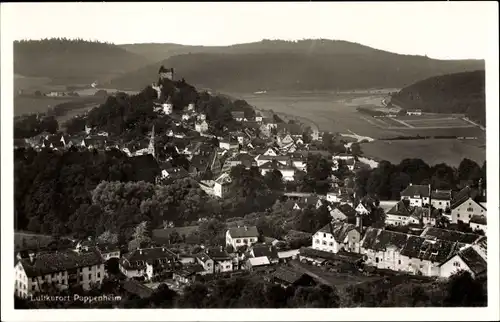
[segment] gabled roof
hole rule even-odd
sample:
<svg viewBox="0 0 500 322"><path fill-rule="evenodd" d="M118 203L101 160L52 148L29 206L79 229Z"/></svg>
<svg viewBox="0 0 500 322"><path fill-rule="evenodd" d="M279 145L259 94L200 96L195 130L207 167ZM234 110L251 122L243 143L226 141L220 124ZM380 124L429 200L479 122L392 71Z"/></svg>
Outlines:
<svg viewBox="0 0 500 322"><path fill-rule="evenodd" d="M454 242L458 242L466 244L472 244L476 241L480 239L482 236L475 234L462 232L453 230L449 230L433 227L428 227L419 235L428 239L439 239L446 240Z"/></svg>
<svg viewBox="0 0 500 322"><path fill-rule="evenodd" d="M278 267L274 273L271 275L275 278L279 280L284 281L290 284L293 284L303 277L305 274L297 271L290 268L280 267Z"/></svg>
<svg viewBox="0 0 500 322"><path fill-rule="evenodd" d="M294 170L296 169L290 166L284 165L283 164L279 162L275 162L269 161L260 166L259 168L262 169L266 169L285 170Z"/></svg>
<svg viewBox="0 0 500 322"><path fill-rule="evenodd" d="M414 185L410 184L410 186L409 186L401 192L401 196L410 197L412 197L417 196L421 198L430 196L430 186L428 185Z"/></svg>
<svg viewBox="0 0 500 322"><path fill-rule="evenodd" d="M253 267L268 265L270 265L271 264L268 257L266 256L263 256L259 257L252 257L248 259L249 264Z"/></svg>
<svg viewBox="0 0 500 322"><path fill-rule="evenodd" d="M254 237L258 237L260 235L258 231L256 226L245 226L243 227L239 227L231 228L228 230L231 237L234 238Z"/></svg>
<svg viewBox="0 0 500 322"><path fill-rule="evenodd" d="M215 182L222 185L229 184L233 181L232 180L231 177L229 173L222 173L215 181Z"/></svg>
<svg viewBox="0 0 500 322"><path fill-rule="evenodd" d="M299 255L307 257L320 258L325 260L342 261L351 263L355 263L363 259L363 255L361 254L351 252L341 251L337 253L333 253L319 250L308 247L302 247L299 251Z"/></svg>
<svg viewBox="0 0 500 322"><path fill-rule="evenodd" d="M244 112L242 111L231 111L231 116L232 114L233 118L244 118L245 116Z"/></svg>
<svg viewBox="0 0 500 322"><path fill-rule="evenodd" d="M281 155L273 156L261 154L256 157L256 160L261 160L270 161L274 160L279 161L290 161L290 156L286 155Z"/></svg>
<svg viewBox="0 0 500 322"><path fill-rule="evenodd" d="M199 264L193 264L185 266L184 266L179 270L174 273L183 277L189 277L196 274L204 271L204 267Z"/></svg>
<svg viewBox="0 0 500 322"><path fill-rule="evenodd" d="M207 253L211 259L212 258L215 261L230 260L231 258L227 252L225 250L218 247L215 247L207 249Z"/></svg>
<svg viewBox="0 0 500 322"><path fill-rule="evenodd" d="M163 259L165 258L171 260L175 259L177 256L175 253L168 249L163 247L155 247L151 248L137 249L129 253L124 256L131 264L137 261L146 261L159 259Z"/></svg>
<svg viewBox="0 0 500 322"><path fill-rule="evenodd" d="M103 263L102 257L98 252L94 250L87 252L81 252L79 253L74 251L68 250L69 251L44 253L36 255L32 264L29 259L21 259L21 262L28 277L34 277L84 267L88 266L99 265Z"/></svg>
<svg viewBox="0 0 500 322"><path fill-rule="evenodd" d="M403 255L412 258L417 258L428 261L441 263L451 256L457 247L456 243L444 240L428 240L422 237L412 235L408 235L406 243L400 252L402 256Z"/></svg>
<svg viewBox="0 0 500 322"><path fill-rule="evenodd" d="M472 247L466 247L459 251L457 255L461 258L475 275L478 275L487 271L487 263L477 251Z"/></svg>
<svg viewBox="0 0 500 322"><path fill-rule="evenodd" d="M349 232L353 230L356 230L356 226L351 224L345 223L337 222L335 223L329 223L319 230L318 232L328 233L332 235L335 240L339 243L343 243Z"/></svg>
<svg viewBox="0 0 500 322"><path fill-rule="evenodd" d="M460 206L469 200L485 210L487 209L480 203L476 202L473 198L464 196L462 199L453 200L451 203L450 209L454 209Z"/></svg>
<svg viewBox="0 0 500 322"><path fill-rule="evenodd" d="M342 213L348 217L355 217L357 213L356 213L355 209L353 209L350 205L346 204L343 204L336 207L336 209L340 211Z"/></svg>
<svg viewBox="0 0 500 322"><path fill-rule="evenodd" d="M433 190L431 193L431 197L432 199L443 200L451 200L451 190Z"/></svg>
<svg viewBox="0 0 500 322"><path fill-rule="evenodd" d="M194 256L204 263L206 263L208 261L212 260L209 255L203 252L198 254L197 254Z"/></svg>

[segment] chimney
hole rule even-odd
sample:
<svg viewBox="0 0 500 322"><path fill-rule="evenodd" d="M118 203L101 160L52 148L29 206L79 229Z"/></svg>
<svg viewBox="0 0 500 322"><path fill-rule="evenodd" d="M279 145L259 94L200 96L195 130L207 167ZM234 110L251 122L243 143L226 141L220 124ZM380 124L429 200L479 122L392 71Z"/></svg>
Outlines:
<svg viewBox="0 0 500 322"><path fill-rule="evenodd" d="M33 265L35 257L35 253L31 252L29 254L30 263L32 263Z"/></svg>
<svg viewBox="0 0 500 322"><path fill-rule="evenodd" d="M362 217L363 216L359 215L357 216L356 217L356 226L359 228L360 232L361 234L362 232L363 227L362 224Z"/></svg>

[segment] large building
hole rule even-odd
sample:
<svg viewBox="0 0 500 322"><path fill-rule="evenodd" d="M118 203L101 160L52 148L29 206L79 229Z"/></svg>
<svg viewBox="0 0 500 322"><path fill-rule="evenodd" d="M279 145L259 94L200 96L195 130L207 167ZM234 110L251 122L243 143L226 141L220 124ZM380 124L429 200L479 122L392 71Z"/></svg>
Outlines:
<svg viewBox="0 0 500 322"><path fill-rule="evenodd" d="M235 249L245 245L250 247L253 244L257 243L260 235L256 227L257 226L245 226L241 227L230 228L226 233L226 245L231 245Z"/></svg>
<svg viewBox="0 0 500 322"><path fill-rule="evenodd" d="M409 200L411 207L416 206L421 207L429 204L430 200L431 193L431 189L430 185L414 185L410 183L408 187L401 192L401 200Z"/></svg>
<svg viewBox="0 0 500 322"><path fill-rule="evenodd" d="M139 277L143 277L146 279L150 279L154 276L164 273L171 272L174 268L174 266L178 259L178 255L163 247L156 247L154 248L140 248L128 253L119 260L119 268L122 273L129 278Z"/></svg>
<svg viewBox="0 0 500 322"><path fill-rule="evenodd" d="M312 248L315 249L329 252L336 253L343 249L349 252L359 252L359 246L361 235L356 226L342 222L336 222L334 223L329 223L319 230L313 237Z"/></svg>
<svg viewBox="0 0 500 322"><path fill-rule="evenodd" d="M79 252L71 250L61 252L41 253L37 254L31 253L28 258L17 258L15 268L15 295L25 298L36 293L48 291L52 288L60 290L78 286L82 286L84 290L89 290L93 284L97 284L101 283L105 276L105 270L103 258L95 249L85 252Z"/></svg>

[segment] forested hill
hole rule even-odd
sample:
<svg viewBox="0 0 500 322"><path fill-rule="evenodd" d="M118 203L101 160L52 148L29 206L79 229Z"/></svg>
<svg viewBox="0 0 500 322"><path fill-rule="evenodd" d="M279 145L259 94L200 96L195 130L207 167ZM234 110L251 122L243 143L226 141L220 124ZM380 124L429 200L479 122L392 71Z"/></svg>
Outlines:
<svg viewBox="0 0 500 322"><path fill-rule="evenodd" d="M125 89L140 89L150 80L151 74L156 72L159 64L175 68L177 76L190 79L193 84L199 87L214 88L228 92L251 92L261 90L326 90L383 87L403 87L432 76L480 69L484 69L484 61L467 60L451 61L436 60L421 56L400 55L349 42L325 40L321 41L306 40L297 42L271 41L222 47L197 47L190 53L170 57L158 63L140 69L117 78L111 82L112 86Z"/></svg>
<svg viewBox="0 0 500 322"><path fill-rule="evenodd" d="M53 38L51 39L19 41L14 41L14 73L25 76L46 77L56 82L65 84L72 83L87 83L97 80L102 82L147 65L153 62L141 56L125 50L113 44L80 40L73 40Z"/></svg>
<svg viewBox="0 0 500 322"><path fill-rule="evenodd" d="M420 109L426 112L447 113L461 113L465 114L471 119L485 125L486 120L485 93L485 73L483 69L477 71L458 73L429 78L402 89L402 90L394 95L392 99L394 103L406 109Z"/></svg>

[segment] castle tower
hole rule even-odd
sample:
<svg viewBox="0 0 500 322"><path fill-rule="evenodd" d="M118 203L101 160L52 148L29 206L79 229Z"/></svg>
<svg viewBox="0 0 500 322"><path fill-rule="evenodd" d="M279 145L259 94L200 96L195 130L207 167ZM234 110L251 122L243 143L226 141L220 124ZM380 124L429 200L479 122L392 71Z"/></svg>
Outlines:
<svg viewBox="0 0 500 322"><path fill-rule="evenodd" d="M172 68L166 68L162 65L159 70L159 73L160 79L164 79L166 78L170 80L174 80L174 69Z"/></svg>
<svg viewBox="0 0 500 322"><path fill-rule="evenodd" d="M155 149L155 131L154 124L152 128L150 140L148 148L148 153L152 155L155 159L156 158Z"/></svg>

